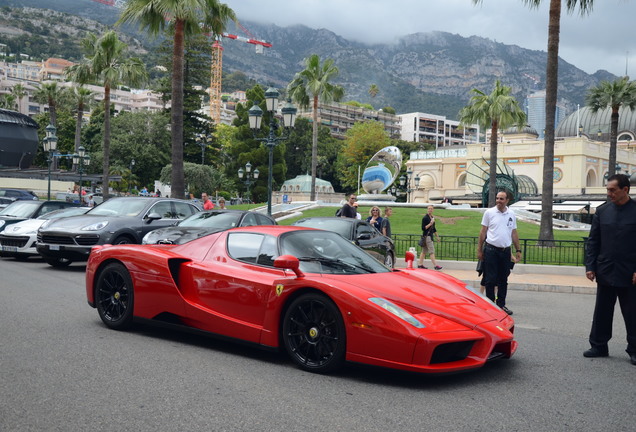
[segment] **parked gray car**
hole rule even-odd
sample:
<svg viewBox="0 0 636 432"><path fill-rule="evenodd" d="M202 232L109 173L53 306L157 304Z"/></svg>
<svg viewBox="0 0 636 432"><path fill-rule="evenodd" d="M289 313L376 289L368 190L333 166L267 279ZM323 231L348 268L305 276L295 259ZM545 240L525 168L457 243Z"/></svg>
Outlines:
<svg viewBox="0 0 636 432"><path fill-rule="evenodd" d="M177 222L200 211L198 207L191 203L183 200L168 198L124 197L113 198L92 209L84 215L49 221L39 228L36 249L49 265L56 267L64 267L75 261L86 261L93 246L107 244L139 244L146 233L155 229L173 225Z"/></svg>

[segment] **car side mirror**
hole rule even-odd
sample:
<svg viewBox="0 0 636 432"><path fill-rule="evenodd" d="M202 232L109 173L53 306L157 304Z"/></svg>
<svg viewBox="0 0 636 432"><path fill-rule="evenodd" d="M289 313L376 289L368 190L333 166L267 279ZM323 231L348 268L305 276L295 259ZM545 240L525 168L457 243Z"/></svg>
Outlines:
<svg viewBox="0 0 636 432"><path fill-rule="evenodd" d="M149 213L146 217L146 223L150 223L155 220L158 220L162 218L161 215L155 212L151 212L153 213Z"/></svg>
<svg viewBox="0 0 636 432"><path fill-rule="evenodd" d="M298 277L303 277L304 275L299 268L300 263L298 259L291 255L281 255L274 260L274 268L288 269L292 270L296 275Z"/></svg>
<svg viewBox="0 0 636 432"><path fill-rule="evenodd" d="M362 233L358 235L357 240L367 240L371 239L371 234L367 233Z"/></svg>

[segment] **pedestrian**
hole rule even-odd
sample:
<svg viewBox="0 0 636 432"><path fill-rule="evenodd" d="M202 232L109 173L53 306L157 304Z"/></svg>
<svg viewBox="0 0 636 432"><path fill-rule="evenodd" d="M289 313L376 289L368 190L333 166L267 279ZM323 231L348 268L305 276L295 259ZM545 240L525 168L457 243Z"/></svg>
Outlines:
<svg viewBox="0 0 636 432"><path fill-rule="evenodd" d="M391 207L385 207L384 212L384 217L381 226L381 233L385 236L391 238L392 234L391 233L391 227L389 219L391 216L393 211Z"/></svg>
<svg viewBox="0 0 636 432"><path fill-rule="evenodd" d="M218 201L219 209L222 210L226 210L226 202L224 198L222 196Z"/></svg>
<svg viewBox="0 0 636 432"><path fill-rule="evenodd" d="M357 203L359 202L354 202L353 205L356 211L356 219L361 220L361 215L358 211L359 204Z"/></svg>
<svg viewBox="0 0 636 432"><path fill-rule="evenodd" d="M93 207L95 206L95 202L92 194L90 194L85 200L87 206L89 207Z"/></svg>
<svg viewBox="0 0 636 432"><path fill-rule="evenodd" d="M434 216L433 214L434 208L431 204L427 209L427 214L422 219L421 227L423 233L419 243L422 249L418 262L418 268L427 269L423 264L427 252L435 270L441 270L443 267L438 265L435 257L435 249L434 242L435 240L439 241L439 236L436 229Z"/></svg>
<svg viewBox="0 0 636 432"><path fill-rule="evenodd" d="M370 223L373 226L379 231L381 231L381 226L383 219L381 216L380 208L376 206L372 206L372 207L369 212L369 217L367 217L366 222Z"/></svg>
<svg viewBox="0 0 636 432"><path fill-rule="evenodd" d="M214 209L214 203L209 199L208 194L204 192L201 197L203 204L203 210L210 210Z"/></svg>
<svg viewBox="0 0 636 432"><path fill-rule="evenodd" d="M608 342L611 338L614 309L618 297L627 332L627 351L632 365L636 365L636 202L629 196L630 188L629 176L622 174L616 174L609 177L606 186L607 194L609 201L598 207L593 217L589 236L587 241L585 258L586 276L589 280L597 282L596 300L589 340L591 347L582 354L586 357L605 357L609 355Z"/></svg>
<svg viewBox="0 0 636 432"><path fill-rule="evenodd" d="M351 194L347 203L344 204L341 209L337 212L336 216L343 217L356 218L356 214L357 212L354 206L354 204L356 201L356 196L355 194Z"/></svg>
<svg viewBox="0 0 636 432"><path fill-rule="evenodd" d="M506 300L508 279L511 269L511 262L520 261L522 252L519 241L515 214L507 205L512 197L509 191L499 191L496 196L496 205L485 211L482 218L477 251L478 259L483 261L484 281L486 289L486 296L510 316L514 313L506 307ZM511 253L511 243L515 248L515 257ZM497 295L495 298L495 285L497 289Z"/></svg>

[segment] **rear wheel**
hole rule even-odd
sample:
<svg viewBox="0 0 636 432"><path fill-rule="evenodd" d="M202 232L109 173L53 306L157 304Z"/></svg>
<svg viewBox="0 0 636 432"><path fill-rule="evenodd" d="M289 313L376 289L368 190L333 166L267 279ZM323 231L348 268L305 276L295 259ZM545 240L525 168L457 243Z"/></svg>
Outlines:
<svg viewBox="0 0 636 432"><path fill-rule="evenodd" d="M55 257L49 257L45 258L45 260L48 264L52 266L52 267L61 268L69 266L72 262L71 260L67 258Z"/></svg>
<svg viewBox="0 0 636 432"><path fill-rule="evenodd" d="M341 366L345 360L346 338L345 329L342 317L338 308L329 298L320 294L305 294L294 300L287 310L283 320L283 341L286 350L294 362L303 369L311 372L324 373L331 371Z"/></svg>
<svg viewBox="0 0 636 432"><path fill-rule="evenodd" d="M132 244L134 243L132 239L130 237L126 236L119 236L111 243L114 245L128 244Z"/></svg>
<svg viewBox="0 0 636 432"><path fill-rule="evenodd" d="M110 263L100 273L97 279L95 290L95 302L100 317L105 324L111 329L122 330L129 328L132 324L133 314L134 291L131 277L125 266L119 263Z"/></svg>

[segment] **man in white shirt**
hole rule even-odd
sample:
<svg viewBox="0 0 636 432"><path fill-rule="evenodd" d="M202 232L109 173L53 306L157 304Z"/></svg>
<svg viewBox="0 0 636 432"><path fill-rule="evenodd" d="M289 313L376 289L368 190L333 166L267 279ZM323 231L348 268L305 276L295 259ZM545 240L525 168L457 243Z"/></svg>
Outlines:
<svg viewBox="0 0 636 432"><path fill-rule="evenodd" d="M512 311L506 307L507 283L511 268L511 262L516 262L520 260L522 251L520 245L517 230L516 218L513 211L506 207L512 197L508 191L499 191L496 197L496 205L485 212L482 219L477 252L479 261L483 261L484 279L484 284L486 288L486 296L494 302L511 316ZM511 253L511 247L513 243L515 248L515 257ZM495 287L497 287L497 296L495 299Z"/></svg>

